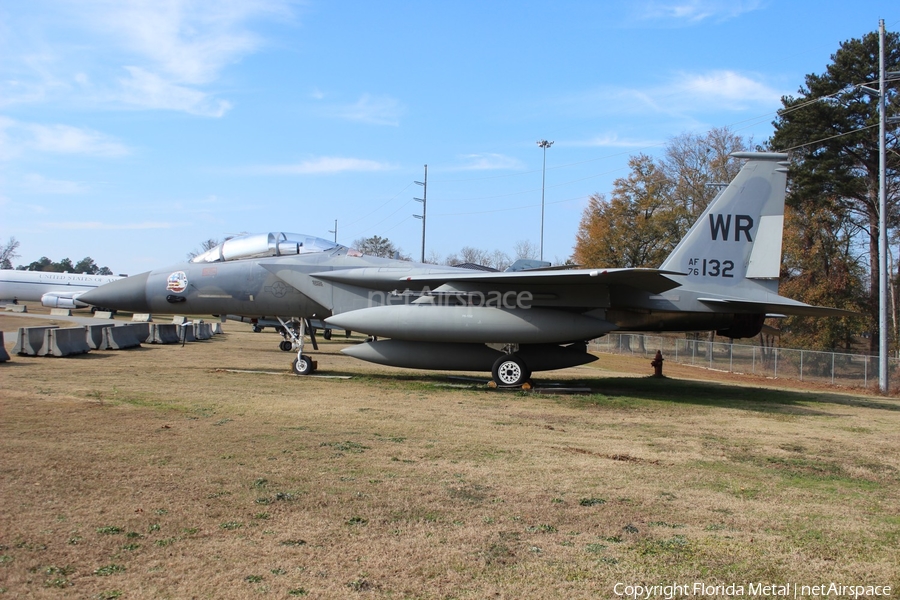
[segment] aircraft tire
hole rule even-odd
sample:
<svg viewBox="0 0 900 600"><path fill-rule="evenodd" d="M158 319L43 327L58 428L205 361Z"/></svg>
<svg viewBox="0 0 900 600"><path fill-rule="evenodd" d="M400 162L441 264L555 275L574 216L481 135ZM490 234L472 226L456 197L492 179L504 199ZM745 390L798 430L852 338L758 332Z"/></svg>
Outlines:
<svg viewBox="0 0 900 600"><path fill-rule="evenodd" d="M514 354L507 354L497 359L494 364L492 370L492 380L500 387L519 387L528 381L531 375L523 360Z"/></svg>
<svg viewBox="0 0 900 600"><path fill-rule="evenodd" d="M323 338L326 340L331 340L332 338L332 330L326 328L323 332Z"/></svg>
<svg viewBox="0 0 900 600"><path fill-rule="evenodd" d="M305 355L301 355L292 362L292 369L296 375L307 375L313 372L313 362L309 356Z"/></svg>
<svg viewBox="0 0 900 600"><path fill-rule="evenodd" d="M293 346L291 342L287 340L283 340L283 341L279 343L279 348L283 351L287 352L291 350Z"/></svg>

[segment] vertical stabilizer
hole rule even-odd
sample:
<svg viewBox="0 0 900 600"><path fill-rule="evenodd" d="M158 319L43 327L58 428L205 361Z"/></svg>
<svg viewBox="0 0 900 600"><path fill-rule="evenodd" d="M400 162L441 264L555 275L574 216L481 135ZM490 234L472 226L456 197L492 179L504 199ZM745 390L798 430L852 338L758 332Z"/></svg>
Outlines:
<svg viewBox="0 0 900 600"><path fill-rule="evenodd" d="M685 273L688 283L697 288L720 289L739 285L751 278L768 290L777 291L777 281L780 269L788 154L740 152L731 155L747 161L733 181L714 199L685 236L659 268Z"/></svg>

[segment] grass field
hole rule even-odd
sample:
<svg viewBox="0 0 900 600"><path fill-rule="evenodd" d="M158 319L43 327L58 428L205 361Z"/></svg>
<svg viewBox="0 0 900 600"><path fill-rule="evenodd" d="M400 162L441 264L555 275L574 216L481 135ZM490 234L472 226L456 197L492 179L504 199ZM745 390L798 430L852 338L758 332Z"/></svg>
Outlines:
<svg viewBox="0 0 900 600"><path fill-rule="evenodd" d="M340 355L343 337L320 343L319 372L351 378L300 378L289 375L290 354L277 351L278 335L252 333L246 325L226 324L227 335L182 346L150 346L128 351L101 351L66 359L15 357L0 366L0 584L7 598L615 598L615 584L823 584L900 586L900 401L833 390L775 389L762 380L700 381L716 375L686 367L667 369L671 378L653 380L646 360L602 355L598 363L537 378L591 387L593 394L573 395L491 391L481 384L437 374L376 367ZM19 327L16 317L0 315L1 330Z"/></svg>

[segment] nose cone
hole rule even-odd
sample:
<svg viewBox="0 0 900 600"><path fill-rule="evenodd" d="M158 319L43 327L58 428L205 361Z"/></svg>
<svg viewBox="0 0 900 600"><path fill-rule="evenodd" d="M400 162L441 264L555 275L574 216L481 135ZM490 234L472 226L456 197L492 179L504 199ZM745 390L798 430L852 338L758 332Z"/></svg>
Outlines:
<svg viewBox="0 0 900 600"><path fill-rule="evenodd" d="M135 312L150 312L146 291L148 278L151 272L144 273L111 282L86 292L79 296L79 300L97 307Z"/></svg>

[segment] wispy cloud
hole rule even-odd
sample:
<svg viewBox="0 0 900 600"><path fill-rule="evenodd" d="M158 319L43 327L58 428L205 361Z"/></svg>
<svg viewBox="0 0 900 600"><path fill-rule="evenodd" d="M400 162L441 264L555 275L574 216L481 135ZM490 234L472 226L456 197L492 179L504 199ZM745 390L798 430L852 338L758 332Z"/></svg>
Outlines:
<svg viewBox="0 0 900 600"><path fill-rule="evenodd" d="M598 135L584 140L579 140L566 142L564 146L581 147L598 147L621 148L643 148L660 145L661 141L655 140L625 139L614 133Z"/></svg>
<svg viewBox="0 0 900 600"><path fill-rule="evenodd" d="M524 168L523 162L515 158L495 153L484 153L482 154L474 154L464 155L460 157L463 162L461 165L449 168L446 170L467 171L504 170L520 170Z"/></svg>
<svg viewBox="0 0 900 600"><path fill-rule="evenodd" d="M99 221L65 221L63 222L46 222L43 225L50 229L69 230L140 230L163 229L170 229L181 224L170 222L159 222L149 221L134 223L107 223Z"/></svg>
<svg viewBox="0 0 900 600"><path fill-rule="evenodd" d="M763 0L647 0L633 3L632 8L634 19L642 21L655 21L675 26L696 24L707 21L721 22L735 18L745 13L762 8L765 4Z"/></svg>
<svg viewBox="0 0 900 600"><path fill-rule="evenodd" d="M292 164L256 166L247 169L250 173L259 174L312 175L331 174L350 172L374 172L391 170L396 168L390 164L366 159L339 157L320 157Z"/></svg>
<svg viewBox="0 0 900 600"><path fill-rule="evenodd" d="M93 103L119 103L133 108L175 110L203 116L218 117L226 113L232 103L214 97L215 92L208 87L219 79L224 69L263 47L267 42L255 29L256 21L277 19L281 22L291 22L295 0L63 0L53 7L53 11L24 11L2 46L5 56L0 71L0 105L44 102L66 94L66 100Z"/></svg>
<svg viewBox="0 0 900 600"><path fill-rule="evenodd" d="M698 73L682 72L672 74L667 82L641 88L606 86L559 99L559 104L580 115L613 114L669 115L687 119L692 115L707 113L711 110L722 111L737 111L752 107L770 107L779 105L782 92L770 86L755 75L726 70Z"/></svg>
<svg viewBox="0 0 900 600"><path fill-rule="evenodd" d="M782 95L779 91L749 76L732 71L722 70L703 74L695 74L685 73L677 75L673 83L672 93L680 93L687 97L693 97L718 102L725 101L737 103L742 108L748 104L763 103L778 103Z"/></svg>
<svg viewBox="0 0 900 600"><path fill-rule="evenodd" d="M202 2L183 0L94 0L86 4L94 9L89 22L99 31L117 39L119 44L136 56L142 57L160 73L169 75L175 81L188 84L204 84L216 79L223 67L256 50L262 45L263 39L248 27L248 22L257 18L269 16L285 16L289 11L288 3L271 0L265 1L221 0Z"/></svg>
<svg viewBox="0 0 900 600"><path fill-rule="evenodd" d="M50 195L71 195L82 194L88 191L89 187L83 183L72 181L49 179L39 174L31 173L25 175L22 179L21 187L26 191L32 193Z"/></svg>
<svg viewBox="0 0 900 600"><path fill-rule="evenodd" d="M49 125L29 123L25 123L0 116L0 149L0 159L10 159L27 150L49 153L84 155L106 157L118 157L127 155L131 152L128 147L110 136L90 129L58 124Z"/></svg>
<svg viewBox="0 0 900 600"><path fill-rule="evenodd" d="M398 126L402 115L406 112L405 106L396 99L388 96L375 96L368 94L364 94L354 103L324 107L323 112L328 116L347 120L379 125Z"/></svg>
<svg viewBox="0 0 900 600"><path fill-rule="evenodd" d="M211 117L222 117L231 107L231 102L213 98L211 95L190 87L179 84L136 66L125 66L131 77L120 79L121 92L117 94L117 100L139 108L183 111L192 114Z"/></svg>

